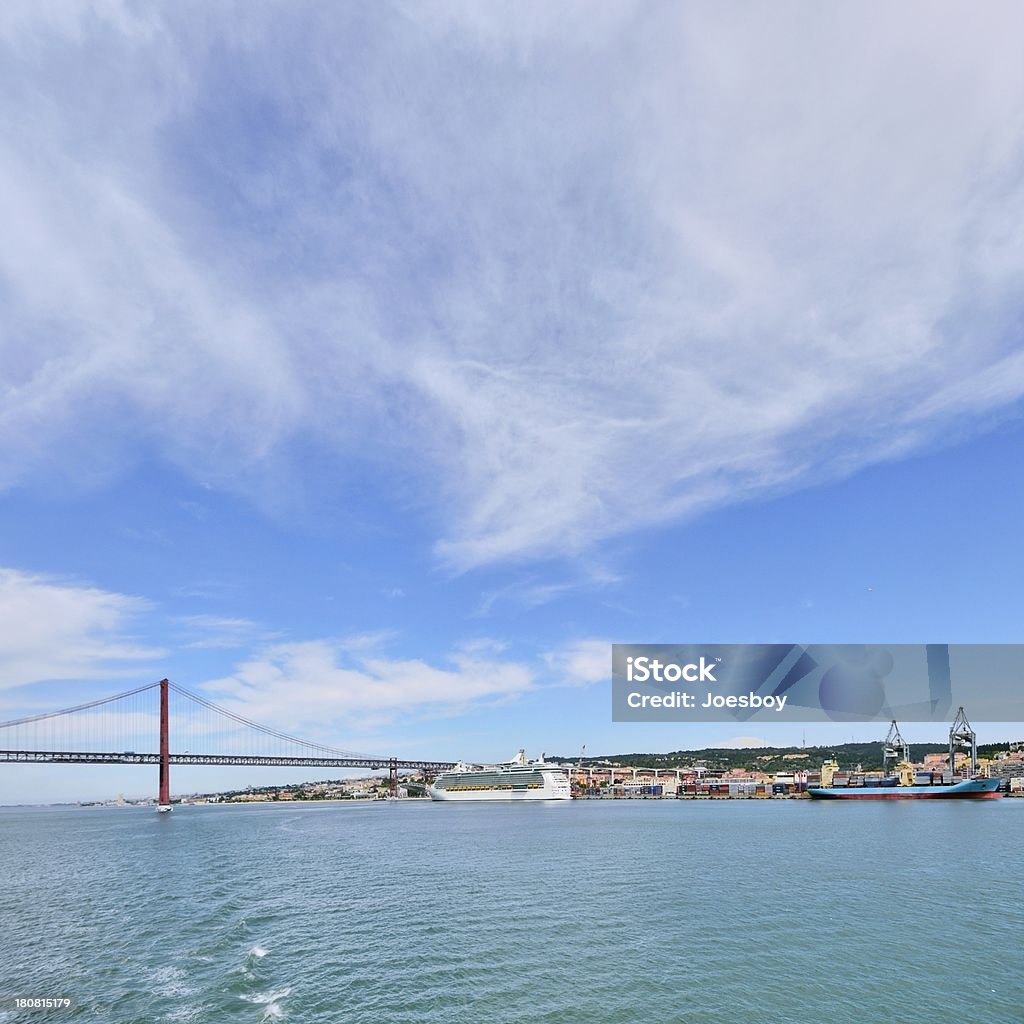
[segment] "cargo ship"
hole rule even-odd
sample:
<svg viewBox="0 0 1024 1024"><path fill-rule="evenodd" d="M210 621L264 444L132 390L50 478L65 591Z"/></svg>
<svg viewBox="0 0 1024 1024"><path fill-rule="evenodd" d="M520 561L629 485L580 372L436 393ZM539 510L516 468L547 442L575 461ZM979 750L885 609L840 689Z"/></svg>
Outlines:
<svg viewBox="0 0 1024 1024"><path fill-rule="evenodd" d="M896 780L885 780L854 787L828 787L812 788L807 791L810 798L827 799L881 799L931 798L964 799L995 798L1000 797L1000 778L988 779L965 779L947 784L918 784L902 785Z"/></svg>
<svg viewBox="0 0 1024 1024"><path fill-rule="evenodd" d="M569 800L571 795L568 773L561 765L545 761L543 754L539 760L529 761L522 749L511 761L492 766L473 766L461 763L439 774L427 791L433 801L512 801Z"/></svg>
<svg viewBox="0 0 1024 1024"><path fill-rule="evenodd" d="M900 734L897 723L893 720L883 746L883 777L854 784L840 772L838 763L833 759L826 761L821 768L821 787L807 789L808 797L819 799L980 799L1001 797L1000 778L979 778L976 736L961 706L950 730L949 772L916 771L911 762L909 746ZM963 779L955 776L957 746L970 747L970 775ZM889 773L889 763L897 760L894 773Z"/></svg>

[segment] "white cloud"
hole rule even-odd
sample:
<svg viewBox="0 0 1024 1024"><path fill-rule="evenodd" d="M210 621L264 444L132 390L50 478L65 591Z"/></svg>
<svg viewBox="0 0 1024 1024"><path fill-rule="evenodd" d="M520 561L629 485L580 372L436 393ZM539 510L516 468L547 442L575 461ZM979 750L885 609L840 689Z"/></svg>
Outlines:
<svg viewBox="0 0 1024 1024"><path fill-rule="evenodd" d="M581 639L569 643L560 650L549 652L545 655L545 660L554 674L557 681L575 686L586 686L610 680L611 674L611 642L598 639Z"/></svg>
<svg viewBox="0 0 1024 1024"><path fill-rule="evenodd" d="M757 748L763 748L771 745L766 739L758 737L748 736L737 736L722 742L718 746L728 749Z"/></svg>
<svg viewBox="0 0 1024 1024"><path fill-rule="evenodd" d="M287 725L288 729L313 728L317 736L303 732L302 737L324 739L326 729L344 728L349 733L362 733L405 717L450 713L521 696L535 688L533 672L523 664L498 660L475 646L454 652L441 667L421 660L383 657L371 649L323 640L274 644L237 666L230 676L206 683L202 689L216 702L231 711L264 724ZM332 746L341 744L332 730Z"/></svg>
<svg viewBox="0 0 1024 1024"><path fill-rule="evenodd" d="M1024 215L1024 68L1017 43L1024 21L1020 6L901 5L897 8L720 7L562 6L405 5L380 16L358 8L221 10L199 21L170 7L142 15L113 2L87 16L60 4L39 20L30 5L5 7L0 97L6 139L0 154L0 292L7 334L0 385L0 488L60 465L94 480L115 471L147 445L206 480L276 503L302 476L293 445L370 455L382 491L393 488L396 468L423 485L417 505L434 510L440 558L459 569L510 558L580 552L601 539L779 489L792 489L907 453L1006 412L1024 396L1024 362L1018 351Z"/></svg>
<svg viewBox="0 0 1024 1024"><path fill-rule="evenodd" d="M11 688L48 680L81 680L140 674L164 653L140 644L129 632L134 620L150 606L140 598L8 569L0 569L0 688Z"/></svg>

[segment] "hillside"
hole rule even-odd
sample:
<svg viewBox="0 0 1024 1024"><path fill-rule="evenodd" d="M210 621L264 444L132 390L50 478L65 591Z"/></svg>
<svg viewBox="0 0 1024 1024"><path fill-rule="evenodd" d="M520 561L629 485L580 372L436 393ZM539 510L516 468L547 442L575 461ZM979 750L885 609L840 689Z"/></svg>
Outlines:
<svg viewBox="0 0 1024 1024"><path fill-rule="evenodd" d="M827 746L742 748L704 748L696 750L682 750L665 753L625 753L583 757L548 755L549 759L595 766L609 762L615 765L657 768L684 768L700 763L711 769L729 770L734 768L753 769L769 772L798 769L802 767L819 767L824 758L835 757L843 768L853 768L860 764L864 770L882 769L882 744L878 741L856 742ZM948 753L948 745L940 743L911 743L910 750L912 760L919 763L927 753ZM1008 743L979 745L979 757L990 757L997 751L1007 749Z"/></svg>

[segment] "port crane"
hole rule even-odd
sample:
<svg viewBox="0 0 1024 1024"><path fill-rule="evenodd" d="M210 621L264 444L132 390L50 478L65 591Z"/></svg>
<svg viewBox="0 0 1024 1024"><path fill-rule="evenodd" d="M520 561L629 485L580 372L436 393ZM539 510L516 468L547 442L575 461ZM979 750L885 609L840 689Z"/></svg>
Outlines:
<svg viewBox="0 0 1024 1024"><path fill-rule="evenodd" d="M970 777L977 776L978 766L977 743L976 734L966 717L964 707L960 706L949 732L949 766L951 774L955 772L955 755L959 747L968 747L971 752L971 758Z"/></svg>
<svg viewBox="0 0 1024 1024"><path fill-rule="evenodd" d="M896 720L892 720L889 731L884 741L883 748L883 773L884 777L889 777L889 762L894 761L898 765L910 762L909 746L900 733Z"/></svg>

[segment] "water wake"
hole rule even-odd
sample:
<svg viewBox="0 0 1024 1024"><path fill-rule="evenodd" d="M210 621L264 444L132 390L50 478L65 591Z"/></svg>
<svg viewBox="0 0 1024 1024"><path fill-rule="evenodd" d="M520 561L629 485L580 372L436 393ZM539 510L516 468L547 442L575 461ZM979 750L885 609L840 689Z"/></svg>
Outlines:
<svg viewBox="0 0 1024 1024"><path fill-rule="evenodd" d="M176 998L194 994L194 990L187 982L187 976L182 968L175 966L165 966L156 970L152 976L152 990L156 995L167 998Z"/></svg>
<svg viewBox="0 0 1024 1024"><path fill-rule="evenodd" d="M239 997L247 1002L260 1005L265 1004L272 1005L288 996L291 990L290 987L274 990L266 992L259 992L251 994L243 994Z"/></svg>

